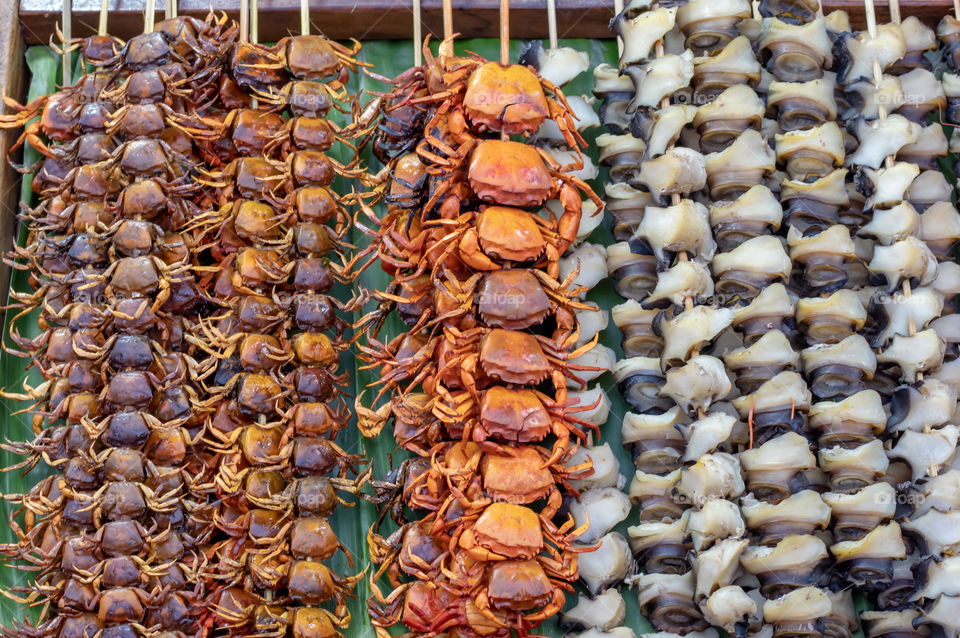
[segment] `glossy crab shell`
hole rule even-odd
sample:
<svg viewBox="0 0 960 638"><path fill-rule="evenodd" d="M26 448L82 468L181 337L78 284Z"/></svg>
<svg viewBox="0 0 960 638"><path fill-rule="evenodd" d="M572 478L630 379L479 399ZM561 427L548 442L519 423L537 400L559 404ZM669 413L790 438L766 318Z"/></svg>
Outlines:
<svg viewBox="0 0 960 638"><path fill-rule="evenodd" d="M483 371L491 377L507 383L536 384L544 380L551 370L551 365L535 336L528 333L499 329L493 329L482 338L480 346L480 361Z"/></svg>
<svg viewBox="0 0 960 638"><path fill-rule="evenodd" d="M488 506L474 524L472 530L478 544L501 556L509 558L527 559L532 558L539 554L543 546L543 538L539 520L536 513L526 507L498 501Z"/></svg>
<svg viewBox="0 0 960 638"><path fill-rule="evenodd" d="M477 144L470 157L468 168L468 176L471 187L480 199L508 206L534 206L543 204L554 190L554 184L549 170L538 152L534 147L517 142L497 140L482 140Z"/></svg>
<svg viewBox="0 0 960 638"><path fill-rule="evenodd" d="M541 323L551 310L550 301L536 277L527 270L513 269L492 272L485 277L478 291L478 310L488 325L499 328L514 330L521 330Z"/></svg>
<svg viewBox="0 0 960 638"><path fill-rule="evenodd" d="M545 118L550 115L550 110L540 82L535 74L524 65L504 65L494 62L487 62L476 69L468 79L463 100L464 110L472 123L490 130L510 134L530 134L536 131Z"/></svg>
<svg viewBox="0 0 960 638"><path fill-rule="evenodd" d="M516 390L497 385L490 388L483 394L480 404L480 420L487 435L523 443L542 440L551 430L551 417L535 392L528 390Z"/></svg>

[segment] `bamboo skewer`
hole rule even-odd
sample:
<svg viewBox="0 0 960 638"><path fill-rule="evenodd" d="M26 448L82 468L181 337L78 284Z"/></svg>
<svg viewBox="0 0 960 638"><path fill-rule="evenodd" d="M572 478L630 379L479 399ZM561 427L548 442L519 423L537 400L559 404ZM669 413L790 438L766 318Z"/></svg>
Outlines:
<svg viewBox="0 0 960 638"><path fill-rule="evenodd" d="M623 0L614 0L614 12L615 16L620 14L623 10ZM623 48L624 44L622 38L618 37L615 39L617 40L618 54L620 56L623 52ZM960 2L960 0L955 1Z"/></svg>
<svg viewBox="0 0 960 638"><path fill-rule="evenodd" d="M451 37L453 33L452 0L443 0L442 6L443 22L443 32L445 38ZM960 2L960 0L955 1Z"/></svg>
<svg viewBox="0 0 960 638"><path fill-rule="evenodd" d="M453 48L452 44L453 30L452 0L443 0L442 4L443 22L443 41L440 46L438 51L439 55L449 57L453 56Z"/></svg>
<svg viewBox="0 0 960 638"><path fill-rule="evenodd" d="M419 67L422 63L422 49L423 43L421 15L421 0L413 0L413 29L414 51L414 66Z"/></svg>
<svg viewBox="0 0 960 638"><path fill-rule="evenodd" d="M98 35L103 36L107 35L108 13L108 8L109 0L101 0L98 27Z"/></svg>
<svg viewBox="0 0 960 638"><path fill-rule="evenodd" d="M250 42L255 43L259 42L258 26L259 22L258 20L259 0L251 0L250 9ZM256 104L255 99L253 104Z"/></svg>
<svg viewBox="0 0 960 638"><path fill-rule="evenodd" d="M509 0L500 0L500 63L503 65L509 65ZM509 135L504 128L501 133L501 140L509 140Z"/></svg>
<svg viewBox="0 0 960 638"><path fill-rule="evenodd" d="M889 0L888 4L889 8L890 16L890 20L892 23L899 24L901 21L901 17L900 8L898 0Z"/></svg>
<svg viewBox="0 0 960 638"><path fill-rule="evenodd" d="M864 5L868 31L871 38L876 37L877 24L873 0L864 0ZM891 17L891 22L899 24L901 20L901 14L898 0L889 0L889 9ZM876 60L873 66L874 84L879 88L882 78L882 69ZM902 284L903 296L909 298L912 293L912 287L909 279L905 279ZM913 336L918 332L913 316L908 316L908 330L909 336ZM885 158L885 166L890 169L894 164L895 158L892 154ZM885 105L880 104L878 109L880 119L885 119L887 115ZM938 470L937 465L931 465L928 469L930 476L937 476ZM954 0L955 13L960 11L960 0ZM917 372L915 381L919 382L923 380L923 372ZM932 429L930 425L925 425L923 429L924 433L930 433Z"/></svg>
<svg viewBox="0 0 960 638"><path fill-rule="evenodd" d="M662 38L655 43L655 52L656 58L662 58L664 55L664 46ZM689 310L693 309L694 305L694 299L690 296L685 296L683 301L684 309ZM671 205L676 206L681 203L681 197L677 192L671 195ZM686 262L690 259L685 250L678 253L678 260L681 262ZM670 101L669 97L664 97L660 105L661 110L670 107ZM698 418L703 418L707 415L702 408L698 408ZM692 356L699 356L699 349L693 351ZM654 2L652 8L657 8L658 3Z"/></svg>
<svg viewBox="0 0 960 638"><path fill-rule="evenodd" d="M310 29L310 11L309 0L301 0L300 5L300 29L301 35L309 35Z"/></svg>
<svg viewBox="0 0 960 638"><path fill-rule="evenodd" d="M177 17L177 4L176 0L166 0L165 13L165 19L169 20Z"/></svg>
<svg viewBox="0 0 960 638"><path fill-rule="evenodd" d="M557 21L556 10L556 0L547 0L548 25L549 37L549 44L551 49L558 49Z"/></svg>
<svg viewBox="0 0 960 638"><path fill-rule="evenodd" d="M864 0L865 11L868 31L871 38L875 38L877 34L877 27L875 9L873 0ZM892 22L899 24L901 15L898 0L889 0L889 8ZM878 89L882 81L882 69L875 59L873 67L874 83ZM907 297L911 296L911 285L909 280L905 280L902 285L903 294ZM916 334L916 327L912 315L908 320L908 330L911 336ZM881 103L878 109L880 120L886 119L887 115L886 106ZM892 154L885 158L885 166L890 169L895 163L895 158ZM922 379L922 374L918 374L918 381Z"/></svg>
<svg viewBox="0 0 960 638"><path fill-rule="evenodd" d="M64 45L62 56L62 78L64 86L69 86L71 83L72 75L70 62L71 58L70 47L65 44L72 39L72 4L71 0L63 0L62 25L62 33Z"/></svg>
<svg viewBox="0 0 960 638"><path fill-rule="evenodd" d="M871 39L877 38L877 24L874 4L872 0L864 0L865 14L868 34ZM879 88L882 81L882 70L880 67L879 62L875 60L873 66L873 77L876 88ZM884 120L887 116L886 106L882 103L878 105L879 119ZM893 166L894 160L894 156L888 156L885 161L887 169ZM891 0L891 7L895 2L895 0Z"/></svg>
<svg viewBox="0 0 960 638"><path fill-rule="evenodd" d="M146 0L145 6L144 27L144 33L149 33L154 30L156 6L155 0Z"/></svg>
<svg viewBox="0 0 960 638"><path fill-rule="evenodd" d="M500 0L500 63L504 65L509 64L509 0Z"/></svg>
<svg viewBox="0 0 960 638"><path fill-rule="evenodd" d="M249 40L251 44L258 44L258 8L259 0L250 0L249 25L250 31ZM258 99L255 97L251 97L250 105L252 109L258 109ZM309 30L309 0L302 0L306 5L307 15L306 19L307 23L307 27ZM305 19L301 15L301 22ZM300 8L303 9L303 3Z"/></svg>
<svg viewBox="0 0 960 638"><path fill-rule="evenodd" d="M239 42L249 42L249 0L240 0L239 31Z"/></svg>

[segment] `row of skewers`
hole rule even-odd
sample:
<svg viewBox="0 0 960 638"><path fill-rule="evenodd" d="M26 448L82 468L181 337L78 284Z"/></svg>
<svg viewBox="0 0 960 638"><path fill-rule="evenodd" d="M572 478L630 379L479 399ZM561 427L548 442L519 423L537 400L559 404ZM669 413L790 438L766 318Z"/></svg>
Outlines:
<svg viewBox="0 0 960 638"><path fill-rule="evenodd" d="M623 356L613 372L632 412L622 419L622 441L632 446L637 470L628 491L640 514L627 535L640 569L632 577L644 612L658 631L682 635L719 628L735 635L852 635L859 625L851 593L866 594L874 609L859 614L866 636L957 634L957 592L948 575L956 551L957 407L955 295L960 292L952 250L960 231L951 188L939 168L951 149L946 128L954 117L957 19L948 15L934 32L914 18L878 26L867 4L868 31L853 33L843 12L822 16L816 3L761 3L758 16L748 2L713 3L695 0L675 6L633 2L611 24L623 42L618 67L601 66L594 71L605 134L597 139L601 162L611 169L606 201L617 242L607 248L608 266L625 303L613 309L612 318L623 334ZM609 630L620 622L609 603L597 610L598 629ZM941 79L933 71L937 52L948 66ZM582 613L575 619L580 627L592 626Z"/></svg>
<svg viewBox="0 0 960 638"><path fill-rule="evenodd" d="M449 33L435 58L424 48L424 64L405 75L383 102L384 114L373 146L388 167L390 178L383 188L387 214L379 218L365 205L361 228L373 238L367 251L393 279L387 292L373 293L382 304L360 322L367 332L361 357L380 374L372 411L365 396L358 398L357 411L363 433L374 436L390 425L396 441L412 455L386 482L376 484L386 506L368 538L374 568L368 610L380 633L401 622L412 633L470 635L525 635L560 610L578 575L578 554L588 549L576 542L588 525L560 510L579 482L595 474L595 466L577 445L606 418L599 401L574 407L573 395L603 371L590 363L599 328L582 329L597 308L581 301L584 270L562 255L597 224L600 202L577 173L586 167L573 106L556 87L586 68L586 60L574 53L572 69L556 58L557 48L525 52L541 71L509 62L505 51L499 63L453 55ZM381 340L380 327L395 310L406 326L400 334ZM536 146L519 140L547 135L566 148ZM385 534L390 517L399 528Z"/></svg>
<svg viewBox="0 0 960 638"><path fill-rule="evenodd" d="M335 177L356 175L352 129L334 124L329 114L355 108L344 88L358 52L307 31L268 47L251 42L224 18L211 14L205 21L173 16L124 43L104 33L63 44L81 52L83 75L73 83L22 107L8 100L15 112L0 121L5 128L26 126L20 140L43 154L32 182L37 204L20 210L28 241L7 258L12 266L29 272L33 293L12 292L19 311L11 322L12 353L26 358L45 381L6 396L31 402L35 439L4 446L25 457L17 469L45 464L53 473L22 495L5 495L18 506L10 520L18 541L2 547L4 556L35 572L33 581L5 595L40 611L36 623L18 622L4 630L10 636L332 636L350 623L346 600L359 576L332 571L330 557L345 551L328 519L339 506L349 506L363 481L359 460L335 443L350 414L338 365L350 306L328 294L343 275L349 214L331 186ZM18 326L35 320L42 331L36 338L21 337ZM327 154L332 148L348 158L343 164Z"/></svg>

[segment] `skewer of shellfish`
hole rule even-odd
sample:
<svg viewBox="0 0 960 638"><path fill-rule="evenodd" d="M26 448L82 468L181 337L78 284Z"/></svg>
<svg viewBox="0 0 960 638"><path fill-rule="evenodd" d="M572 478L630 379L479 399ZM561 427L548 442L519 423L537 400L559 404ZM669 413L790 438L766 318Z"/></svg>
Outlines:
<svg viewBox="0 0 960 638"><path fill-rule="evenodd" d="M389 513L402 525L399 533L383 538L375 525L368 536L375 564L368 607L378 631L402 621L414 633L474 632L492 623L503 631L526 632L562 609L564 593L579 576L575 539L587 530L561 511L564 495L573 496L574 481L591 477L591 457L568 464L592 427L568 401L568 384L580 384L597 367L576 361L594 347L596 337L577 347L579 324L576 311L593 311L575 297L582 287L570 287L577 274L560 260L576 239L582 197L590 188L566 171L577 169L580 143L563 94L525 66L424 54L426 69L415 69L397 79L376 145L388 165L387 210L383 220L364 210L383 267L396 283L390 291L373 294L397 309L411 330L383 344L377 338L379 309L373 312L363 358L382 370L380 395L390 397L384 409L361 411L364 429L372 435L391 419L396 440L416 455L397 473L397 483L388 491ZM567 132L574 160L562 166L536 147L509 139L511 135L531 136L547 118ZM460 134L476 141L470 155L460 156L440 141L453 132L454 116L465 124ZM538 207L553 197L563 201L562 214L540 217L521 207ZM504 110L491 96L512 93L532 108L521 111ZM412 94L426 114L423 121L398 108ZM505 536L496 530L517 519L516 533ZM379 590L379 580L390 573L392 593ZM396 234L423 239L399 245L390 238ZM437 93L435 77L452 85Z"/></svg>
<svg viewBox="0 0 960 638"><path fill-rule="evenodd" d="M957 632L957 622L951 611L957 604L956 592L928 585L927 579L935 580L950 569L941 552L951 536L942 532L949 527L958 504L934 498L929 504L922 501L922 494L932 493L955 479L955 458L954 427L947 413L955 411L957 386L951 382L950 364L940 354L951 349L953 335L951 313L951 304L942 301L953 297L952 285L936 283L949 281L953 263L944 250L956 242L958 214L951 204L951 189L940 181L929 179L939 173L928 169L915 179L906 197L918 211L919 229L912 235L924 242L938 262L936 279L928 286L912 289L908 283L884 309L893 309L898 300L906 307L899 313L899 328L892 327L898 319L891 311L884 313L890 323L881 335L894 357L898 356L895 340L904 343L927 339L929 356L909 357L901 350L899 365L904 369L914 367L916 372L904 374L903 385L896 389L891 404L893 413L888 423L895 444L888 453L891 459L891 471L910 495L921 495L920 500L908 499L910 520L902 524L904 529L922 540L914 551L920 556L915 560L923 567L915 568L916 583L909 573L902 578L902 589L893 600L894 605L909 597L910 604L899 614L887 611L874 612L873 622L910 622L921 632L926 624L939 625L948 633ZM944 45L944 56L950 69L954 69L955 29L959 14L955 8L954 16L946 16L938 25L937 34ZM956 93L955 76L945 71L940 95L941 123L952 124L952 106ZM941 139L939 144L926 144L925 150L928 156L954 151ZM942 136L942 129L935 124L924 129L927 137ZM929 184L926 197L917 198L922 178ZM929 169L936 166L923 166L921 156L904 158ZM906 102L925 102L913 98L904 85ZM903 316L910 316L904 327Z"/></svg>
<svg viewBox="0 0 960 638"><path fill-rule="evenodd" d="M924 378L924 373L934 372L943 361L944 340L929 323L943 308L932 286L938 274L937 259L919 235L924 215L932 213L927 222L950 219L950 202L913 204L914 197L920 190L920 169L934 169L935 156L948 150L940 126L924 126L927 112L943 107L944 92L923 64L923 52L933 46L932 33L913 19L878 27L871 1L866 3L868 31L856 39L849 35L844 42L849 57L841 74L845 83L872 82L873 96L867 102L877 118L873 124L855 120L860 146L847 162L860 166L874 186L864 206L873 213L871 222L860 229L859 235L875 240L868 269L884 276L888 288L871 310L880 310L880 331L873 340L881 349L875 360L892 366L904 385L892 390L891 406L919 404L919 390L932 399L947 390L939 381ZM909 607L914 585L913 564L919 559L915 548L908 554L896 522L883 523L894 516L896 497L892 486L871 483L870 471L896 485L936 476L954 457L953 426L942 426L950 417L938 418L936 409L930 409L926 423L897 415L896 408L884 428L892 437L886 459L874 453L874 461L831 450L829 461L832 480L843 476L838 467L847 467L848 481L863 481L855 493L831 495L836 527L842 534L831 550L837 558L857 566L860 581L866 589L876 588L878 610L864 615L864 623L899 622L904 612L889 611ZM859 510L874 518L870 529L850 525L852 512ZM867 401L871 391L847 399L861 401L863 409L875 402L879 406L878 398ZM870 490L879 492L872 500L859 497ZM877 144L880 129L888 131L883 144ZM955 406L955 396L944 396L945 402ZM848 562L850 549L859 558L853 563ZM886 564L869 564L882 555ZM899 17L898 6L893 5L890 15ZM857 480L857 465L866 470ZM842 413L838 403L829 410ZM882 450L879 442L869 444ZM909 191L916 180L918 188ZM894 295L888 302L883 295Z"/></svg>
<svg viewBox="0 0 960 638"><path fill-rule="evenodd" d="M618 363L621 382L630 405L641 412L625 416L622 442L634 444L637 471L629 494L640 506L640 523L628 529L633 549L643 562L646 573L632 579L640 588L640 599L656 628L685 632L705 626L704 613L731 629L740 619L737 611L723 608L735 597L726 589L709 603L712 594L731 585L730 564L736 572L739 552L726 549L742 545L743 524L706 528L699 524L717 520L718 503L729 503L739 520L737 505L725 499L737 497L742 489L737 457L716 449L729 438L735 418L712 405L726 396L731 387L719 359L698 354L701 347L713 340L733 319L733 311L695 305L695 299L712 294L713 282L703 263L713 255L713 239L704 207L685 197L706 186L711 173L700 154L673 144L698 109L670 104L669 95L685 83L667 79L662 88L642 95L638 85L634 105L656 111L655 124L644 131L645 144L632 143L626 135L601 138L601 158L610 165L613 178L630 179L648 188L644 193L621 184L607 190L615 216L623 215L631 207L640 212L632 237L650 242L650 282L657 281L656 289L637 294L622 286L620 291L633 299L615 309L614 318L624 332L625 355L644 354ZM672 29L673 13L654 6L648 14L620 15L615 22L625 39L621 65L631 75L631 64L656 51L653 61L667 59L660 39L640 26L658 25L654 34L665 34ZM684 37L696 46L707 47L702 25L709 22L710 8L703 3L690 9ZM717 550L701 544L692 565L685 558L691 532L697 539L708 533L719 534ZM598 92L605 92L605 104L618 89L602 68L597 70ZM680 311L669 320L663 316L654 328L655 307L673 303ZM675 253L678 260L668 269L658 274L657 262ZM719 42L734 51L746 38L720 37ZM607 255L615 270L624 266L615 247ZM673 608L675 617L667 621L661 613L664 604ZM720 16L751 10L722 6ZM670 207L655 206L669 194ZM666 370L665 384L655 379ZM723 562L723 575L713 570ZM686 618L682 627L677 619L681 613ZM728 17L720 17L714 24L724 24ZM679 489L678 501L671 493Z"/></svg>

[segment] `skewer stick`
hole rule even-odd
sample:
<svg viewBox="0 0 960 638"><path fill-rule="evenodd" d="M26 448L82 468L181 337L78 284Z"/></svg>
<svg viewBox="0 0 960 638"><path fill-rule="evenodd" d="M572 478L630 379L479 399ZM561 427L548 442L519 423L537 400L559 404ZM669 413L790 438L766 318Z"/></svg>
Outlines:
<svg viewBox="0 0 960 638"><path fill-rule="evenodd" d="M960 21L960 0L954 0L953 2L954 12L955 18L959 19Z"/></svg>
<svg viewBox="0 0 960 638"><path fill-rule="evenodd" d="M509 65L509 0L500 0L500 63L503 65ZM505 126L501 132L501 139L506 141L510 139Z"/></svg>
<svg viewBox="0 0 960 638"><path fill-rule="evenodd" d="M249 16L250 32L250 41L253 45L258 43L258 6L259 0L250 0L250 12ZM255 97L251 97L250 103L252 109L258 109L258 99ZM309 12L309 0L306 0L308 10ZM309 23L309 15L307 19Z"/></svg>
<svg viewBox="0 0 960 638"><path fill-rule="evenodd" d="M452 43L453 31L452 0L443 0L442 4L443 24L443 41L439 48L439 55L447 57L453 56L453 47Z"/></svg>
<svg viewBox="0 0 960 638"><path fill-rule="evenodd" d="M509 0L500 0L500 63L504 65L509 64Z"/></svg>
<svg viewBox="0 0 960 638"><path fill-rule="evenodd" d="M873 0L864 0L865 14L868 34L871 39L877 38L877 23L875 9ZM882 81L882 70L880 67L879 62L875 60L873 66L873 77L875 85L878 89ZM887 114L885 105L881 103L878 107L879 115L879 119L883 120L886 119ZM887 160L888 168L892 165L892 158L888 156Z"/></svg>
<svg viewBox="0 0 960 638"><path fill-rule="evenodd" d="M662 38L655 43L655 52L656 58L662 58L664 55L664 46ZM684 296L684 310L691 310L694 306L694 300L692 296ZM675 206L680 204L681 200L679 193L673 193L671 196L671 205ZM678 260L682 262L690 261L686 251L680 251L678 254ZM661 110L670 107L670 101L669 97L664 97L660 105ZM702 408L698 408L698 418L704 418L707 414ZM693 356L699 355L699 349L693 351ZM658 3L654 2L651 8L657 9Z"/></svg>
<svg viewBox="0 0 960 638"><path fill-rule="evenodd" d="M154 30L156 6L155 0L146 0L145 7L144 29L144 33L149 33Z"/></svg>
<svg viewBox="0 0 960 638"><path fill-rule="evenodd" d="M422 63L422 43L423 39L422 34L421 9L421 4L420 0L413 0L413 29L414 51L414 66L420 66Z"/></svg>
<svg viewBox="0 0 960 638"><path fill-rule="evenodd" d="M98 35L103 36L107 35L108 6L110 0L101 0L98 27Z"/></svg>
<svg viewBox="0 0 960 638"><path fill-rule="evenodd" d="M250 29L250 41L253 43L258 43L259 39L258 32L258 26L259 22L258 20L259 0L251 0Z"/></svg>
<svg viewBox="0 0 960 638"><path fill-rule="evenodd" d="M249 42L249 0L240 0L239 33L239 40L242 42Z"/></svg>
<svg viewBox="0 0 960 638"><path fill-rule="evenodd" d="M177 17L177 5L176 0L166 0L165 13L165 19L169 20Z"/></svg>
<svg viewBox="0 0 960 638"><path fill-rule="evenodd" d="M614 10L615 16L620 14L623 10L623 0L614 0ZM624 44L622 38L617 36L618 55L622 55L623 49ZM960 2L960 0L956 1Z"/></svg>
<svg viewBox="0 0 960 638"><path fill-rule="evenodd" d="M864 0L866 12L868 31L871 37L876 37L876 17L872 0ZM889 0L889 8L892 22L899 24L901 20L901 14L898 0ZM881 81L882 74L879 63L875 61L873 70L875 83L878 87ZM913 292L909 279L905 279L902 284L902 291L904 296L909 298ZM911 337L917 333L915 319L911 315L908 319L908 332ZM930 476L937 476L939 468L935 465L931 465L928 469ZM887 168L892 167L895 159L893 155L888 155L885 161ZM886 117L886 112L882 103L879 107L879 115L882 120ZM922 381L924 375L918 371L916 375L916 381ZM959 0L954 0L955 12L960 8ZM924 432L929 434L932 428L928 425L924 425Z"/></svg>
<svg viewBox="0 0 960 638"><path fill-rule="evenodd" d="M310 27L310 11L309 0L301 0L300 5L300 17L301 27L300 29L301 35L309 35Z"/></svg>
<svg viewBox="0 0 960 638"><path fill-rule="evenodd" d="M443 22L443 28L444 38L452 37L453 33L452 0L443 0L442 4ZM960 0L956 1L960 3Z"/></svg>
<svg viewBox="0 0 960 638"><path fill-rule="evenodd" d="M556 0L547 0L548 24L549 39L550 49L558 49L557 23L556 8Z"/></svg>
<svg viewBox="0 0 960 638"><path fill-rule="evenodd" d="M876 37L876 18L873 0L864 0L867 20L868 31L871 38ZM889 0L889 5L892 22L896 23L900 23L900 13L898 0ZM882 70L880 69L879 62L875 61L873 69L874 79L875 84L879 88L882 78ZM911 287L909 281L905 280L902 286L903 293L908 298L911 294ZM911 316L908 321L908 331L911 336L916 334L916 327L913 319ZM881 120L886 118L887 115L885 105L879 104L879 116ZM885 158L886 167L889 168L893 166L895 159L894 155L890 155ZM918 380L922 379L922 376L918 375Z"/></svg>
<svg viewBox="0 0 960 638"><path fill-rule="evenodd" d="M62 34L64 43L62 65L62 74L63 84L68 87L71 83L72 76L71 69L71 57L70 48L65 44L72 39L72 4L71 0L63 0L62 27Z"/></svg>

